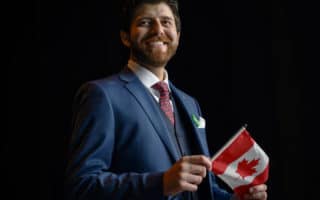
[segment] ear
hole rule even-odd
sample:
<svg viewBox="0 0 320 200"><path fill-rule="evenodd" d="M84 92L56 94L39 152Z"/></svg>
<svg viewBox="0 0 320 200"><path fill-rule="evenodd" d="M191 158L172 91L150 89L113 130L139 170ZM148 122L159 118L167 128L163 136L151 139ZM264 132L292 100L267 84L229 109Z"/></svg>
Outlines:
<svg viewBox="0 0 320 200"><path fill-rule="evenodd" d="M124 45L129 48L131 45L129 37L129 33L124 31L120 31L120 37L123 44Z"/></svg>
<svg viewBox="0 0 320 200"><path fill-rule="evenodd" d="M180 32L177 32L178 42L180 39Z"/></svg>

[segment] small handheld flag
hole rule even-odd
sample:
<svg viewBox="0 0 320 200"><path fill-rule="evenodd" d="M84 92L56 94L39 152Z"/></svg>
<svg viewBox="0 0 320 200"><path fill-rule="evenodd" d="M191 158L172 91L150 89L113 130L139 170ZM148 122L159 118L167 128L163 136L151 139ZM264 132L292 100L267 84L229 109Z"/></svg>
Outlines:
<svg viewBox="0 0 320 200"><path fill-rule="evenodd" d="M246 126L244 126L213 156L212 161L212 171L228 185L232 188L235 193L241 196L252 186L265 183L268 179L269 167L269 159L266 154L254 140L246 129Z"/></svg>

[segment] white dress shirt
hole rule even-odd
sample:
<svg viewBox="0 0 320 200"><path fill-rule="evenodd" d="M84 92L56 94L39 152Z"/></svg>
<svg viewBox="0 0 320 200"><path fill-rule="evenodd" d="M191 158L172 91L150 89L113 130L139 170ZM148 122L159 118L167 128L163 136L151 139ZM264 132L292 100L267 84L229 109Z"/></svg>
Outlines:
<svg viewBox="0 0 320 200"><path fill-rule="evenodd" d="M128 66L135 74L147 89L151 92L152 96L156 99L157 103L158 101L159 103L160 93L156 90L151 87L158 82L161 81L156 75L146 68L131 60L128 61ZM168 74L166 70L164 70L164 79L163 81L168 84L169 92L170 90L169 82L168 75ZM170 99L170 103L172 107L172 102Z"/></svg>

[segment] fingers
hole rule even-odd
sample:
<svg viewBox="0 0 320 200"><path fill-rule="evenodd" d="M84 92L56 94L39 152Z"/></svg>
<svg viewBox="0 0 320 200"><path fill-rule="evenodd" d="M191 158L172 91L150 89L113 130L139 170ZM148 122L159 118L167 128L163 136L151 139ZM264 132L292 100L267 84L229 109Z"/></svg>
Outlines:
<svg viewBox="0 0 320 200"><path fill-rule="evenodd" d="M265 184L259 184L261 185L257 185L250 188L249 191L251 193L262 191L266 191L267 189L267 185Z"/></svg>
<svg viewBox="0 0 320 200"><path fill-rule="evenodd" d="M191 174L198 175L202 176L204 178L206 175L207 171L206 167L199 165L187 163L182 163L181 166L181 170L182 172L186 172Z"/></svg>
<svg viewBox="0 0 320 200"><path fill-rule="evenodd" d="M267 185L263 184L258 185L254 186L249 189L249 193L245 195L245 199L248 200L266 200L267 198Z"/></svg>
<svg viewBox="0 0 320 200"><path fill-rule="evenodd" d="M194 185L198 185L202 182L203 178L202 176L195 175L187 173L183 173L182 176L183 176L182 179L183 180L189 183Z"/></svg>
<svg viewBox="0 0 320 200"><path fill-rule="evenodd" d="M193 156L185 156L172 166L169 170L165 172L163 177L164 191L164 195L174 195L181 192L186 191L196 191L201 183L206 176L208 169L211 169L211 164L210 159L206 157L201 155L197 155Z"/></svg>
<svg viewBox="0 0 320 200"><path fill-rule="evenodd" d="M181 181L180 184L180 188L182 189L178 192L184 191L188 191L193 192L197 191L198 187L197 185L193 184L190 183L185 181Z"/></svg>
<svg viewBox="0 0 320 200"><path fill-rule="evenodd" d="M266 200L267 198L267 193L265 192L255 192L257 193L247 194L245 196L245 200Z"/></svg>
<svg viewBox="0 0 320 200"><path fill-rule="evenodd" d="M200 165L206 167L207 170L211 170L211 163L210 159L205 156L201 155L193 155L191 156L186 156L182 158L182 161L193 164Z"/></svg>

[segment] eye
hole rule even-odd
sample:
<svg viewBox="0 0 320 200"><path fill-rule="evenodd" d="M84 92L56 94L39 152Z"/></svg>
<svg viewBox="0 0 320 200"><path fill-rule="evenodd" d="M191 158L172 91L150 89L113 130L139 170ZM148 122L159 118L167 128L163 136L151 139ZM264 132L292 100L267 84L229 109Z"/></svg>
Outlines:
<svg viewBox="0 0 320 200"><path fill-rule="evenodd" d="M140 26L150 26L151 22L151 20L147 19L142 19L138 21L137 25Z"/></svg>
<svg viewBox="0 0 320 200"><path fill-rule="evenodd" d="M163 23L162 24L167 26L171 25L171 22L169 20L165 20L161 22Z"/></svg>
<svg viewBox="0 0 320 200"><path fill-rule="evenodd" d="M173 20L169 18L166 18L161 21L161 22L163 26L167 27L171 27L173 24Z"/></svg>

